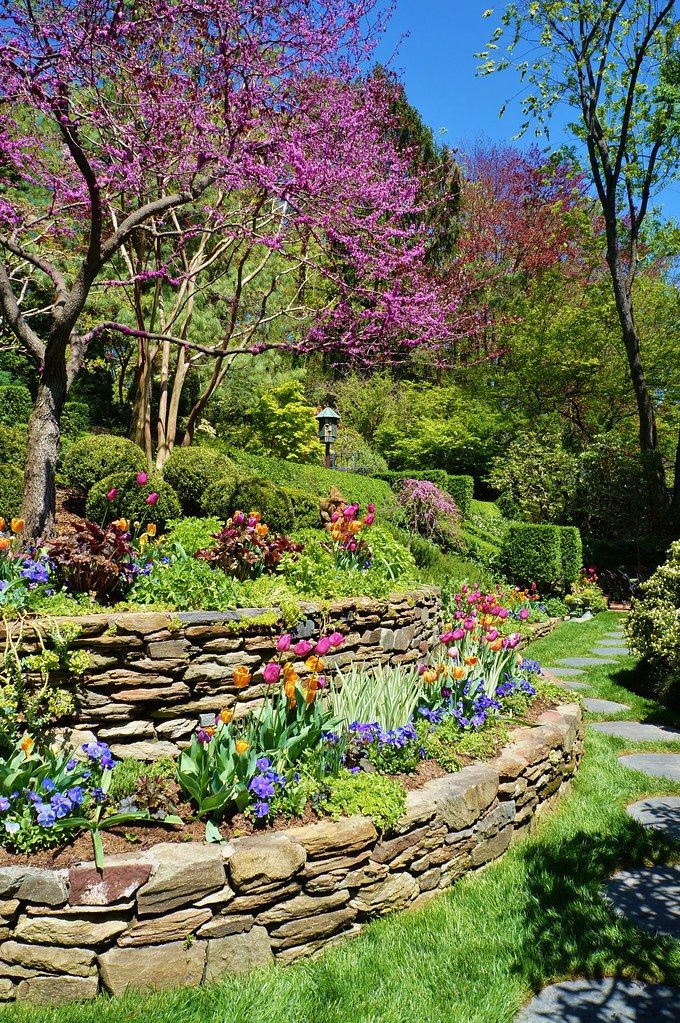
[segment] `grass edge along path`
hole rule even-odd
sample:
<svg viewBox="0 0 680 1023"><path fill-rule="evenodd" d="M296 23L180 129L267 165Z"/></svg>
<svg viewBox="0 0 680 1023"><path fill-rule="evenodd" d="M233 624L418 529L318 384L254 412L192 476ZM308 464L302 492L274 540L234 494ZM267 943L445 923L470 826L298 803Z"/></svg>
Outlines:
<svg viewBox="0 0 680 1023"><path fill-rule="evenodd" d="M177 991L49 1009L17 1005L0 1009L0 1023L166 1023L336 1023L413 1023L414 1019L435 1023L511 1023L522 1005L543 986L563 978L613 975L680 985L680 943L644 933L614 915L601 898L602 883L619 867L680 861L680 846L640 826L625 813L626 804L653 794L680 794L680 785L628 771L616 759L622 750L632 751L633 745L588 730L586 754L572 793L534 835L515 844L502 860L463 880L425 909L398 914L370 925L360 937L341 945L316 960L228 979L209 988ZM609 612L590 623L562 625L550 636L533 644L529 653L550 665L555 658L587 651L604 631L614 628L619 616ZM635 709L629 716L667 716L649 700L639 702L621 685L634 669L634 659L628 658L587 672L597 696L626 696Z"/></svg>

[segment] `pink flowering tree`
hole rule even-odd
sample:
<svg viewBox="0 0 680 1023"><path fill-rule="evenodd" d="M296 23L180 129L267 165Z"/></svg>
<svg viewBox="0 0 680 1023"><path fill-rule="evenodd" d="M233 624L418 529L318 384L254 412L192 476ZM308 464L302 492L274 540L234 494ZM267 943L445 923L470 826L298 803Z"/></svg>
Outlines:
<svg viewBox="0 0 680 1023"><path fill-rule="evenodd" d="M0 204L0 307L6 332L32 359L41 378L29 430L23 512L28 535L48 534L54 523L54 483L62 408L94 336L125 334L138 345L140 405L147 401L151 366L160 364L164 446L172 445L172 378L180 383L188 360L212 359L213 389L236 354L254 355L271 344L299 352L333 353L340 360L370 364L407 356L415 348L445 346L458 329L459 294L425 269L425 233L418 225L418 183L391 140L385 86L360 76L373 44L364 26L382 27L375 0L250 0L236 4L226 0L137 0L134 5L112 0L0 0L0 176L3 188ZM267 301L252 316L243 315L238 263L245 268L271 262L276 292L282 275L315 271L325 277L332 300L306 304L301 328L271 342L246 327L269 316ZM227 315L216 337L191 336L191 305L205 270L231 257L232 316ZM115 288L133 296L132 317L101 315ZM296 316L303 303L291 286L283 303ZM178 306L168 315L169 290ZM140 412L143 434L149 405Z"/></svg>

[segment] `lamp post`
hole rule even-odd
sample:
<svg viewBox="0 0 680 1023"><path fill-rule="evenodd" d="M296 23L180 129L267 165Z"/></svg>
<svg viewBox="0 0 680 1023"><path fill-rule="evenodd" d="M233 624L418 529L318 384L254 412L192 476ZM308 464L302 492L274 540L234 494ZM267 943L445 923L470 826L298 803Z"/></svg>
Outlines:
<svg viewBox="0 0 680 1023"><path fill-rule="evenodd" d="M325 445L325 455L324 464L326 468L331 468L331 445L337 440L337 428L340 421L340 415L334 410L327 406L315 416L319 424L319 439L321 443Z"/></svg>

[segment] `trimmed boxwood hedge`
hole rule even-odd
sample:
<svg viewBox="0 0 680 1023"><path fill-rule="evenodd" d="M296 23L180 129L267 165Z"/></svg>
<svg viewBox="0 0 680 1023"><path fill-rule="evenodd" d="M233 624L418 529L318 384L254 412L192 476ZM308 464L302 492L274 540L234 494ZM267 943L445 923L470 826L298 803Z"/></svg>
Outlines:
<svg viewBox="0 0 680 1023"><path fill-rule="evenodd" d="M180 516L181 510L178 497L173 488L158 474L150 476L147 483L141 486L136 482L136 473L115 473L94 484L88 496L86 506L87 517L92 521L102 524L121 518L128 519L131 529L135 528L133 523L138 522L142 529L149 523L154 523L160 529L164 529L167 522ZM147 505L146 500L154 492L158 493L158 501L153 505ZM106 495L113 489L117 490L117 497L111 501Z"/></svg>
<svg viewBox="0 0 680 1023"><path fill-rule="evenodd" d="M583 561L583 546L579 529L574 526L557 526L560 538L561 564L562 577L566 590L579 578Z"/></svg>
<svg viewBox="0 0 680 1023"><path fill-rule="evenodd" d="M178 495L183 512L187 515L194 516L200 514L202 507L202 497L207 488L217 482L227 478L233 478L234 483L241 475L233 461L215 449L197 446L185 448L175 447L163 469L163 477L171 485Z"/></svg>
<svg viewBox="0 0 680 1023"><path fill-rule="evenodd" d="M63 470L71 485L79 488L87 493L96 483L114 474L136 474L147 469L146 457L139 447L125 438L115 435L104 434L100 435L86 435L73 444L64 457Z"/></svg>
<svg viewBox="0 0 680 1023"><path fill-rule="evenodd" d="M291 500L293 505L296 529L319 528L321 524L320 515L320 503L318 497L304 490L298 488L284 487L284 490Z"/></svg>
<svg viewBox="0 0 680 1023"><path fill-rule="evenodd" d="M331 487L336 488L347 501L358 502L365 508L368 503L374 503L379 518L398 521L401 517L401 511L389 484L380 478L364 476L354 473L326 469L318 465L297 463L273 459L245 452L231 451L231 456L238 464L282 487L303 490L318 497L327 497Z"/></svg>
<svg viewBox="0 0 680 1023"><path fill-rule="evenodd" d="M559 527L551 525L515 523L510 525L501 546L499 557L499 565L512 583L525 586L535 582L540 592L547 593L562 586L561 540Z"/></svg>
<svg viewBox="0 0 680 1023"><path fill-rule="evenodd" d="M444 470L434 469L395 472L393 471L378 474L378 478L382 479L389 483L393 490L397 490L402 481L406 479L425 480L432 483L450 495L454 500L462 515L466 517L469 513L474 494L474 478L467 475L452 475Z"/></svg>
<svg viewBox="0 0 680 1023"><path fill-rule="evenodd" d="M0 515L7 520L19 514L22 505L24 481L24 473L14 465L3 464L0 470Z"/></svg>

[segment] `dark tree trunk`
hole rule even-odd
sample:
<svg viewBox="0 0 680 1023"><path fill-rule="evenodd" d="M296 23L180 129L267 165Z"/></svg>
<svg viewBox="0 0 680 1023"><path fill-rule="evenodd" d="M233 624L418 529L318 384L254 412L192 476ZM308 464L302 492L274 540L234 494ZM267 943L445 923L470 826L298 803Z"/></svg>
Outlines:
<svg viewBox="0 0 680 1023"><path fill-rule="evenodd" d="M48 347L37 396L28 427L28 454L23 497L22 516L25 521L25 535L34 538L45 537L54 531L56 503L55 479L60 435L60 421L68 390L66 361L63 351L52 352Z"/></svg>
<svg viewBox="0 0 680 1023"><path fill-rule="evenodd" d="M665 531L668 527L670 500L658 437L654 405L642 365L639 337L636 328L629 285L627 281L621 279L620 256L612 257L611 251L608 256L618 314L629 365L631 379L638 410L640 449L644 466L651 508L660 530Z"/></svg>

